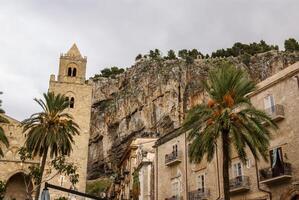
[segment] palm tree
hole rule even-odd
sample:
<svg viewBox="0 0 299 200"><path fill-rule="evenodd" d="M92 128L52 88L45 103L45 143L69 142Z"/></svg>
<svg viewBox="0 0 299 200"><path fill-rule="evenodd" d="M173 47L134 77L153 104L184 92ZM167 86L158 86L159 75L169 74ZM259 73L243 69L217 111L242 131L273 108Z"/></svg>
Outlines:
<svg viewBox="0 0 299 200"><path fill-rule="evenodd" d="M216 144L220 139L222 146L222 153L223 163L222 163L224 190L224 200L230 200L229 187L229 166L231 158L231 148L235 149L242 162L246 162L247 154L245 149L248 147L255 158L258 160L260 156L267 161L267 155L269 144L270 131L264 127L263 123L266 122L275 128L277 127L268 115L254 107L251 103L248 95L256 89L254 82L249 79L247 74L242 70L228 64L209 71L207 80L203 82L204 87L209 97L209 101L195 107L189 111L183 124L182 131L189 131L188 138L191 142L189 153L190 160L193 162L200 162L206 156L209 163L213 158L217 147Z"/></svg>
<svg viewBox="0 0 299 200"><path fill-rule="evenodd" d="M1 125L2 123L6 123L10 122L1 114L4 114L5 113L3 109L1 108L2 106L2 102L0 99L0 143L3 143L7 148L9 145L9 143L7 138ZM4 155L3 151L0 146L0 157L3 157ZM3 93L1 92L0 92L1 95Z"/></svg>
<svg viewBox="0 0 299 200"><path fill-rule="evenodd" d="M40 166L40 170L41 176L39 183L37 183L37 187L35 199L38 200L40 192L42 178L45 167L47 157L49 152L51 158L56 157L60 155L70 155L74 141L73 137L79 134L79 126L73 121L73 117L69 114L65 112L69 105L68 101L67 101L65 96L60 94L56 95L52 93L43 94L44 100L38 99L33 99L42 107L42 111L38 113L33 114L30 118L26 119L22 122L23 127L23 131L26 135L25 146L28 152L32 153L33 156L37 156L42 157L42 161Z"/></svg>

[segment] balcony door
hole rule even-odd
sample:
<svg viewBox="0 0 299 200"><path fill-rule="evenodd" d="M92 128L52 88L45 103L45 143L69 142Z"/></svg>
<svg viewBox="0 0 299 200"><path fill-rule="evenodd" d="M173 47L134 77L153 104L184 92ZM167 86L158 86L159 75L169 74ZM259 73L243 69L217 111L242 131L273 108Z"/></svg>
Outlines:
<svg viewBox="0 0 299 200"><path fill-rule="evenodd" d="M237 162L233 164L233 169L232 167L233 171L233 176L234 178L241 177L242 177L243 173L243 169L242 164L241 162Z"/></svg>
<svg viewBox="0 0 299 200"><path fill-rule="evenodd" d="M180 189L180 182L178 180L174 180L171 185L172 193L172 197L177 198L175 199L179 199Z"/></svg>
<svg viewBox="0 0 299 200"><path fill-rule="evenodd" d="M269 114L274 113L275 111L275 103L273 95L269 95L265 97L264 100L264 107L267 112L269 112Z"/></svg>
<svg viewBox="0 0 299 200"><path fill-rule="evenodd" d="M274 148L274 149L270 151L270 155L271 165L273 176L277 176L284 173L283 157L282 148L280 147L276 148Z"/></svg>

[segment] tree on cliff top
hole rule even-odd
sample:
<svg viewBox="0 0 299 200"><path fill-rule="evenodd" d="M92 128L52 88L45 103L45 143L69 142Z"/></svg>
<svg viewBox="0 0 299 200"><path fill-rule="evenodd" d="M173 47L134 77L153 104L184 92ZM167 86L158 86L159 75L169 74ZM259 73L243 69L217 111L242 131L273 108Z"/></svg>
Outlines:
<svg viewBox="0 0 299 200"><path fill-rule="evenodd" d="M299 45L297 41L295 40L297 39L292 38L288 38L290 39L285 40L284 45L286 51L299 51Z"/></svg>
<svg viewBox="0 0 299 200"><path fill-rule="evenodd" d="M264 127L263 122L265 122L276 128L276 125L267 114L255 108L251 103L248 94L254 91L256 87L253 81L249 80L248 75L242 70L233 66L225 65L209 72L207 80L204 83L205 90L208 94L210 99L207 103L200 104L189 111L183 124L182 131L190 131L188 137L191 142L189 153L190 160L194 162L200 162L206 154L207 161L212 160L218 147L222 147L222 162L224 193L224 200L230 200L229 175L229 164L231 160L231 150L233 147L244 164L247 158L246 148L248 147L255 158L259 159L260 156L266 160L267 159L270 133L268 129ZM219 139L222 145L217 146Z"/></svg>
<svg viewBox="0 0 299 200"><path fill-rule="evenodd" d="M211 57L227 57L234 56L234 57L245 54L254 55L254 54L266 52L272 50L278 50L278 46L276 45L269 45L263 40L262 40L258 43L254 42L249 44L245 44L238 42L234 44L231 48L217 50L211 54Z"/></svg>

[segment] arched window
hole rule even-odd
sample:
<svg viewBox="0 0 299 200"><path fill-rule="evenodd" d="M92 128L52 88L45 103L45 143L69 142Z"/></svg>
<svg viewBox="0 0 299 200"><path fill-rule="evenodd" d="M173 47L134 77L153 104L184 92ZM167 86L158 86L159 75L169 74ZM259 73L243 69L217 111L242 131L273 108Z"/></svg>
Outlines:
<svg viewBox="0 0 299 200"><path fill-rule="evenodd" d="M72 68L70 66L68 69L68 76L72 76Z"/></svg>
<svg viewBox="0 0 299 200"><path fill-rule="evenodd" d="M72 76L75 77L76 75L76 70L77 72L76 68L73 68L73 71Z"/></svg>
<svg viewBox="0 0 299 200"><path fill-rule="evenodd" d="M74 97L71 97L70 102L70 108L74 108Z"/></svg>

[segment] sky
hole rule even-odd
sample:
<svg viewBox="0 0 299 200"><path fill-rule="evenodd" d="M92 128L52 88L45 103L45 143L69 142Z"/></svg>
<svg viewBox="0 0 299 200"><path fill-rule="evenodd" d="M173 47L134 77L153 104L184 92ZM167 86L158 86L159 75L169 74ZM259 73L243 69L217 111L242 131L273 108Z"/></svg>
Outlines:
<svg viewBox="0 0 299 200"><path fill-rule="evenodd" d="M3 107L7 114L21 121L41 109L33 100L35 97L40 98L43 92L47 91L50 74L57 74L60 53L65 53L75 42L83 55L87 56L87 78L99 72L103 68L112 66L129 67L134 64L135 57L140 53L145 54L151 49L159 48L164 53L170 49L178 50L196 48L204 53L209 53L220 48L229 48L236 42L257 42L263 39L268 43L279 45L282 50L284 40L291 37L299 39L299 28L298 24L299 14L299 0L293 0L50 0L8 0L10 1L0 0L0 91L5 92L0 97L3 101Z"/></svg>

